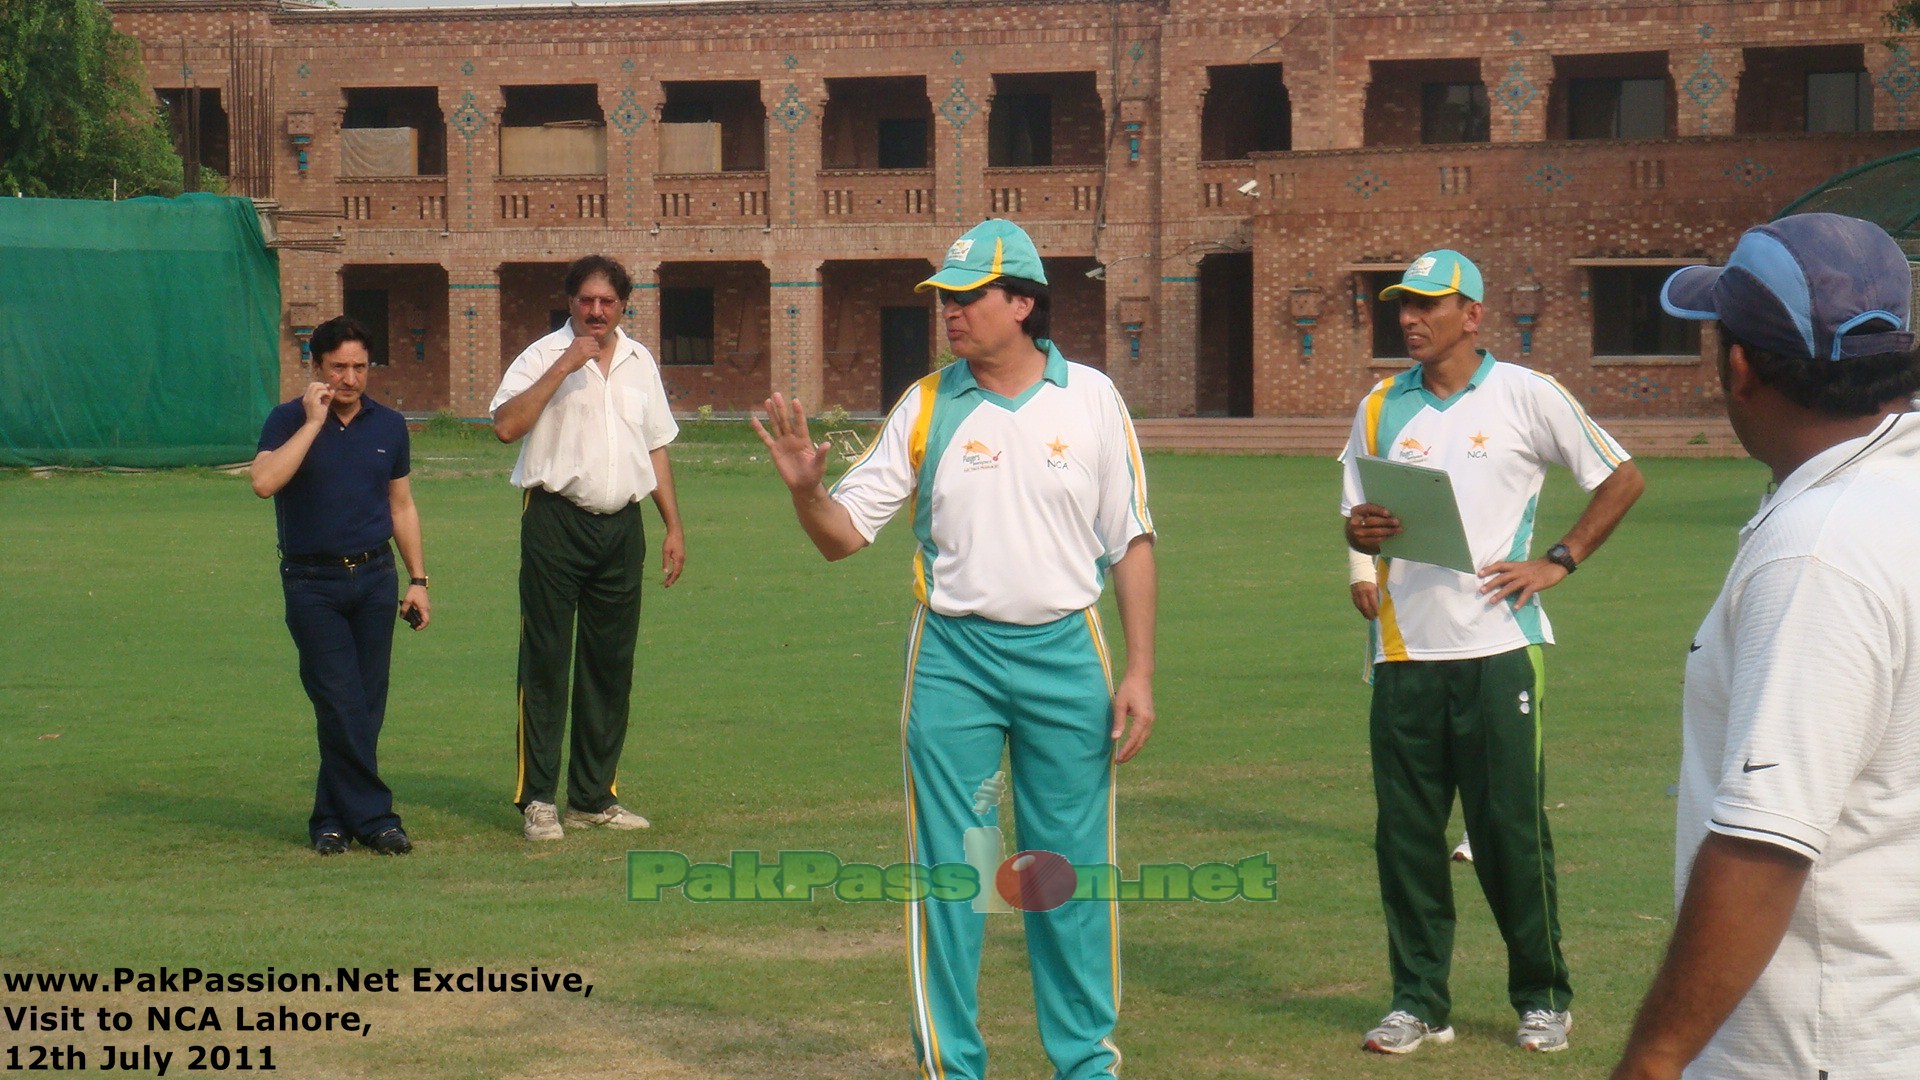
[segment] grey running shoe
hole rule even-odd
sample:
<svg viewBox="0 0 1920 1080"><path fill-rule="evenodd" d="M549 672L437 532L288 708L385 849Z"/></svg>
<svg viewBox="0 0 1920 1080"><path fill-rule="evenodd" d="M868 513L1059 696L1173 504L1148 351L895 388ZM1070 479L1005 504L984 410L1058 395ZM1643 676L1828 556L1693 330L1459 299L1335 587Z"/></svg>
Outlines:
<svg viewBox="0 0 1920 1080"><path fill-rule="evenodd" d="M564 831L559 821L555 804L535 801L527 804L523 811L524 817L523 836L530 841L547 841L563 839Z"/></svg>
<svg viewBox="0 0 1920 1080"><path fill-rule="evenodd" d="M596 814L569 808L564 817L564 825L579 828L603 827L618 830L633 830L650 828L650 822L646 818L615 803Z"/></svg>
<svg viewBox="0 0 1920 1080"><path fill-rule="evenodd" d="M1516 1037L1516 1044L1523 1049L1544 1052L1556 1052L1569 1048L1569 1033L1573 1024L1571 1011L1555 1011L1536 1009L1523 1013Z"/></svg>
<svg viewBox="0 0 1920 1080"><path fill-rule="evenodd" d="M1473 855L1470 843L1470 836L1463 835L1463 839L1453 850L1451 854L1452 861L1469 863L1473 863Z"/></svg>
<svg viewBox="0 0 1920 1080"><path fill-rule="evenodd" d="M1405 1011L1396 1010L1391 1012L1373 1029L1367 1033L1363 1042L1363 1048L1369 1051L1387 1054L1404 1054L1412 1052L1428 1041L1443 1045L1453 1042L1455 1034L1451 1027L1431 1028L1425 1022Z"/></svg>

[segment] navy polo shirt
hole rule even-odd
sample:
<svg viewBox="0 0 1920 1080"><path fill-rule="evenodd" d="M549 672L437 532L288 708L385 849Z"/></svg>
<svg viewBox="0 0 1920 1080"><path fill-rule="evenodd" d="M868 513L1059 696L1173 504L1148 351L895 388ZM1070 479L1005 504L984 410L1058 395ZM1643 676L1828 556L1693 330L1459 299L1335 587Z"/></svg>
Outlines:
<svg viewBox="0 0 1920 1080"><path fill-rule="evenodd" d="M393 536L389 483L410 473L409 436L403 415L363 395L359 412L345 425L330 411L294 477L274 496L279 546L283 555L347 555L376 549ZM273 408L262 429L258 450L271 451L283 446L306 421L302 400L297 398Z"/></svg>

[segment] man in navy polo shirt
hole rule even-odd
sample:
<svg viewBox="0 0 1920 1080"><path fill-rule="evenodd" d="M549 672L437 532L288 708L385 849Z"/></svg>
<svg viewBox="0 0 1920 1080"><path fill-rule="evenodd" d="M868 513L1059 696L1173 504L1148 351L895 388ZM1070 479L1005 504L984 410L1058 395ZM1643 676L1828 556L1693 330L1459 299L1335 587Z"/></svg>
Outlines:
<svg viewBox="0 0 1920 1080"><path fill-rule="evenodd" d="M409 486L409 435L402 415L365 396L371 338L366 328L344 315L317 326L310 343L317 377L300 397L275 407L265 422L250 476L255 495L274 498L287 624L298 650L302 684L314 705L321 760L309 830L315 852L323 856L346 853L350 837L382 855L407 854L413 847L392 807L392 792L377 774L377 741L384 718L396 612L419 630L431 619L419 518ZM403 600L396 602L397 580L390 541L397 543L411 579Z"/></svg>

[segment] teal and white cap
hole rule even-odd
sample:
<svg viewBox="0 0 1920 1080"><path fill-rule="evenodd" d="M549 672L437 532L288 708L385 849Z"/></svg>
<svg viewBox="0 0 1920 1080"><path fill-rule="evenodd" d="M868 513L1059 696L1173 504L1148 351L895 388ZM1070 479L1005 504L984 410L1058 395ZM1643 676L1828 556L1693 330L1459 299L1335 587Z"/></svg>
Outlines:
<svg viewBox="0 0 1920 1080"><path fill-rule="evenodd" d="M1481 273L1472 261L1458 252L1448 249L1439 249L1422 254L1408 266L1399 283L1389 286L1380 293L1379 300L1393 300L1399 293L1410 293L1425 296L1443 296L1456 292L1472 302L1484 299L1484 287Z"/></svg>
<svg viewBox="0 0 1920 1080"><path fill-rule="evenodd" d="M932 288L951 291L964 291L982 287L1001 277L1016 278L1042 285L1047 282L1037 248L1026 232L1017 225L1004 219L988 219L971 229L949 247L941 267L933 276L916 286L916 292Z"/></svg>

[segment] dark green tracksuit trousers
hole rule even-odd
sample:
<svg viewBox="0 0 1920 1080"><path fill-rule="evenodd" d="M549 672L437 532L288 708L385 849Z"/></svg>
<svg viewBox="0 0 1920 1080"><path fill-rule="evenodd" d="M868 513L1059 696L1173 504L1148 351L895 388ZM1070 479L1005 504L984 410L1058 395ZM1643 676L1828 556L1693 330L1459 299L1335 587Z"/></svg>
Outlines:
<svg viewBox="0 0 1920 1080"><path fill-rule="evenodd" d="M526 494L521 525L520 612L516 805L523 808L531 801L555 802L562 737L566 729L570 666L572 673L572 731L568 777L568 804L578 810L597 813L617 801L616 773L627 729L646 545L639 503L609 515L594 514L545 489L534 488Z"/></svg>
<svg viewBox="0 0 1920 1080"><path fill-rule="evenodd" d="M1406 661L1376 664L1370 723L1373 770L1377 804L1376 849L1394 989L1391 1009L1408 1011L1435 1028L1448 1025L1451 1004L1448 982L1456 919L1445 829L1456 789L1473 847L1472 865L1508 949L1508 997L1516 1011L1568 1009L1572 995L1561 951L1552 844L1545 815L1541 701L1544 676L1539 646L1481 658L1443 661Z"/></svg>

